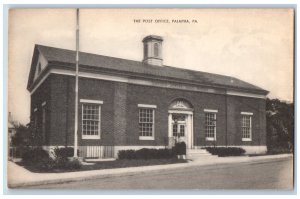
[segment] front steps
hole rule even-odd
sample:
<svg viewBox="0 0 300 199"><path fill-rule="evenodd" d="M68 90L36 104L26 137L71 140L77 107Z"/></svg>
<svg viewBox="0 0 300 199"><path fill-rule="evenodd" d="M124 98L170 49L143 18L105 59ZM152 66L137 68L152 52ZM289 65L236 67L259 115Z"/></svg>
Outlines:
<svg viewBox="0 0 300 199"><path fill-rule="evenodd" d="M195 159L207 157L212 157L212 155L204 149L187 149L187 159Z"/></svg>

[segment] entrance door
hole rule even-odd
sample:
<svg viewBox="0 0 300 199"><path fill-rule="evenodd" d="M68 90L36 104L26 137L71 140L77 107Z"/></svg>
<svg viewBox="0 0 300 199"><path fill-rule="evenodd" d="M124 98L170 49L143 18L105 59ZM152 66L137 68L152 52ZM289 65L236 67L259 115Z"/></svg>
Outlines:
<svg viewBox="0 0 300 199"><path fill-rule="evenodd" d="M174 137L178 140L176 141L186 142L184 143L188 144L187 127L187 116L183 114L172 114L172 131L173 137Z"/></svg>
<svg viewBox="0 0 300 199"><path fill-rule="evenodd" d="M170 147L174 146L175 140L176 138L178 141L178 138L186 143L188 149L194 148L193 147L193 107L191 103L184 99L180 98L177 99L172 101L172 102L169 107L168 114L168 146Z"/></svg>
<svg viewBox="0 0 300 199"><path fill-rule="evenodd" d="M193 113L188 111L169 110L169 114L168 125L169 126L168 137L169 137L168 146L170 147L174 146L175 142L175 140L180 141L184 141L186 144L188 149L191 149L193 146Z"/></svg>

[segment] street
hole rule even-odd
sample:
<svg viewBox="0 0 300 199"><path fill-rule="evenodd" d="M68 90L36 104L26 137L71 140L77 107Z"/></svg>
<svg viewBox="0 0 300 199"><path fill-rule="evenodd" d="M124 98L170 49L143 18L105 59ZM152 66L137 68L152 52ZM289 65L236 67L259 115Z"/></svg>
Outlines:
<svg viewBox="0 0 300 199"><path fill-rule="evenodd" d="M72 182L60 184L53 184L27 187L41 189L47 188L56 189L130 189L293 189L293 161L292 157L280 159L250 163L236 163L221 165L199 166L176 169L171 169L168 171L157 171L132 175L106 178L96 179L85 181Z"/></svg>

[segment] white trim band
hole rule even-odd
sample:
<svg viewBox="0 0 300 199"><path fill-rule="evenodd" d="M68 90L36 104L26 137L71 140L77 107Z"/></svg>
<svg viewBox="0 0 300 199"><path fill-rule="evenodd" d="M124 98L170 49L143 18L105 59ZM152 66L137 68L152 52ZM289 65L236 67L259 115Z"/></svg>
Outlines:
<svg viewBox="0 0 300 199"><path fill-rule="evenodd" d="M100 139L100 134L98 135L82 135L82 139Z"/></svg>
<svg viewBox="0 0 300 199"><path fill-rule="evenodd" d="M167 88L172 88L176 89L194 91L208 93L224 94L223 92L218 89L210 88L206 88L207 86L206 85L193 86L187 84L173 83L167 83L159 81L153 81L141 79L133 79L125 77L121 77L116 75L98 74L94 74L86 72L79 72L79 77L83 77L88 78L104 80L128 83L138 85L143 85L156 87ZM75 72L73 71L61 69L55 69L51 68L32 90L30 93L33 94L38 87L43 83L50 74L58 74L62 75L75 76ZM230 91L230 90L226 92L227 95L231 95L247 97L258 98L266 99L266 95L260 94L256 94L244 92Z"/></svg>
<svg viewBox="0 0 300 199"><path fill-rule="evenodd" d="M177 113L184 114L193 115L193 112L192 111L180 110L168 110L168 113Z"/></svg>
<svg viewBox="0 0 300 199"><path fill-rule="evenodd" d="M139 140L154 140L156 139L152 136L139 136Z"/></svg>
<svg viewBox="0 0 300 199"><path fill-rule="evenodd" d="M156 105L142 104L138 104L138 107L147 108L157 108L157 106Z"/></svg>
<svg viewBox="0 0 300 199"><path fill-rule="evenodd" d="M251 112L241 112L242 115L253 115L253 113Z"/></svg>
<svg viewBox="0 0 300 199"><path fill-rule="evenodd" d="M228 95L239 96L248 97L255 98L259 98L266 99L266 96L262 94L244 93L246 92L229 91L227 91L226 94Z"/></svg>
<svg viewBox="0 0 300 199"><path fill-rule="evenodd" d="M204 112L210 112L217 113L218 111L219 110L208 109L204 109Z"/></svg>
<svg viewBox="0 0 300 199"><path fill-rule="evenodd" d="M97 100L81 99L80 98L80 102L83 103L90 103L99 104L103 104L103 101Z"/></svg>
<svg viewBox="0 0 300 199"><path fill-rule="evenodd" d="M214 137L206 137L205 140L208 141L216 141L216 138Z"/></svg>
<svg viewBox="0 0 300 199"><path fill-rule="evenodd" d="M242 141L252 141L252 139L250 138L242 138Z"/></svg>

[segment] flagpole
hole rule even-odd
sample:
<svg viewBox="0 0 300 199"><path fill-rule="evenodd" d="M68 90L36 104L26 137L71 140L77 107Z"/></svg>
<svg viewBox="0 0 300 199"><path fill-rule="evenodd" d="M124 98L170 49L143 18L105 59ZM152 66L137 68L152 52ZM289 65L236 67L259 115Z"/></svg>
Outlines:
<svg viewBox="0 0 300 199"><path fill-rule="evenodd" d="M76 12L76 64L75 81L75 113L74 130L74 158L76 158L78 157L77 153L78 147L78 83L79 59L79 10L77 7Z"/></svg>

